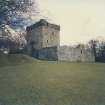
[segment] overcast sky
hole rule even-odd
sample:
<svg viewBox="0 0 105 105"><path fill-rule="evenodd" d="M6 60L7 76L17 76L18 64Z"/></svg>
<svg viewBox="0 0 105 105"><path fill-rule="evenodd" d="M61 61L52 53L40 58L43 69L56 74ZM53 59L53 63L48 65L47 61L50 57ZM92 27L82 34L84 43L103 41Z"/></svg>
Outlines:
<svg viewBox="0 0 105 105"><path fill-rule="evenodd" d="M80 43L84 43L93 38L99 37L98 38L102 39L103 36L105 39L105 0L39 0L39 4L44 16L48 16L50 21L57 24L61 26L61 44L67 44L65 45L74 44L80 42Z"/></svg>

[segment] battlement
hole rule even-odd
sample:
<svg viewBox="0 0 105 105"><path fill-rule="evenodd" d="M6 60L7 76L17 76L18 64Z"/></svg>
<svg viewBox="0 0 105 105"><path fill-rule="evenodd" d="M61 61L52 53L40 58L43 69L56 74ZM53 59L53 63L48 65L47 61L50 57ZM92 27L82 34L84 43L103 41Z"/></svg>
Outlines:
<svg viewBox="0 0 105 105"><path fill-rule="evenodd" d="M44 19L42 19L38 22L37 22L34 24L26 28L28 29L25 30L29 31L35 28L37 28L41 26L46 26L52 28L54 28L56 30L60 30L60 26L58 25L53 24L49 23Z"/></svg>

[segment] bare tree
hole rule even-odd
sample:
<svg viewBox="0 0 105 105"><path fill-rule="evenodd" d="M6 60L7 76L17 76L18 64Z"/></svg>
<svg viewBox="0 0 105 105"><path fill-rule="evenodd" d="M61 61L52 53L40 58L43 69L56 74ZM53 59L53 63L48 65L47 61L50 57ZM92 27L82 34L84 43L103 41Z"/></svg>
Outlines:
<svg viewBox="0 0 105 105"><path fill-rule="evenodd" d="M38 15L39 11L37 7L36 0L0 0L0 26L3 31L7 36L9 40L8 44L11 50L12 48L12 50L20 48L26 44L26 41L24 35L25 31L25 27L27 27L27 25L30 25L32 21L32 18L33 16L35 20L35 16ZM4 46L7 41L8 40L4 40L2 44Z"/></svg>
<svg viewBox="0 0 105 105"><path fill-rule="evenodd" d="M95 56L95 60L96 60L96 56L97 56L96 52L96 48L98 41L99 40L90 40L89 43L90 46L93 50L93 52Z"/></svg>
<svg viewBox="0 0 105 105"><path fill-rule="evenodd" d="M35 13L38 13L37 7L38 6L34 4L36 4L36 0L0 0L0 25L5 24L7 24L16 28L18 27L19 28L24 28L24 25L25 27L28 23L28 21L31 21L31 15L35 15Z"/></svg>

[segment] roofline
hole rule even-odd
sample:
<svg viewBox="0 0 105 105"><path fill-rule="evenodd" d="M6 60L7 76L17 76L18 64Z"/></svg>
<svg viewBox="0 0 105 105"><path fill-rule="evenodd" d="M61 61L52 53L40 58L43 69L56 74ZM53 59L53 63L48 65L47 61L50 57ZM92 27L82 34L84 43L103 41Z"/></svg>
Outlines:
<svg viewBox="0 0 105 105"><path fill-rule="evenodd" d="M27 27L26 30L29 31L35 28L37 28L41 26L47 26L51 28L53 28L57 30L60 30L60 25L52 24L47 22L45 19L41 19L41 20L32 25Z"/></svg>

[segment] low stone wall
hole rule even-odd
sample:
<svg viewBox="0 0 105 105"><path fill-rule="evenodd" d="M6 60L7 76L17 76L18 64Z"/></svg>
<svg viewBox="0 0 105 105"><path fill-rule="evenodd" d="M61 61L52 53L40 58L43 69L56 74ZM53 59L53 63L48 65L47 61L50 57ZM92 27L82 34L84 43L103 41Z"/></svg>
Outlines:
<svg viewBox="0 0 105 105"><path fill-rule="evenodd" d="M86 48L76 48L65 46L61 46L60 48L59 46L58 53L58 60L65 61L78 62L95 62L94 53L93 55L92 49Z"/></svg>
<svg viewBox="0 0 105 105"><path fill-rule="evenodd" d="M73 48L75 47L63 46L59 46L61 47L52 47L44 48L36 51L32 51L35 52L32 54L36 55L33 57L35 57L42 60L54 60L58 61L56 60L63 61L78 62L95 62L95 59L94 54L92 50L93 49L82 47L77 47Z"/></svg>
<svg viewBox="0 0 105 105"><path fill-rule="evenodd" d="M47 60L58 60L58 56L57 51L58 53L58 48L56 47L47 47L49 48L44 48L39 50L38 55L39 60L40 59Z"/></svg>

